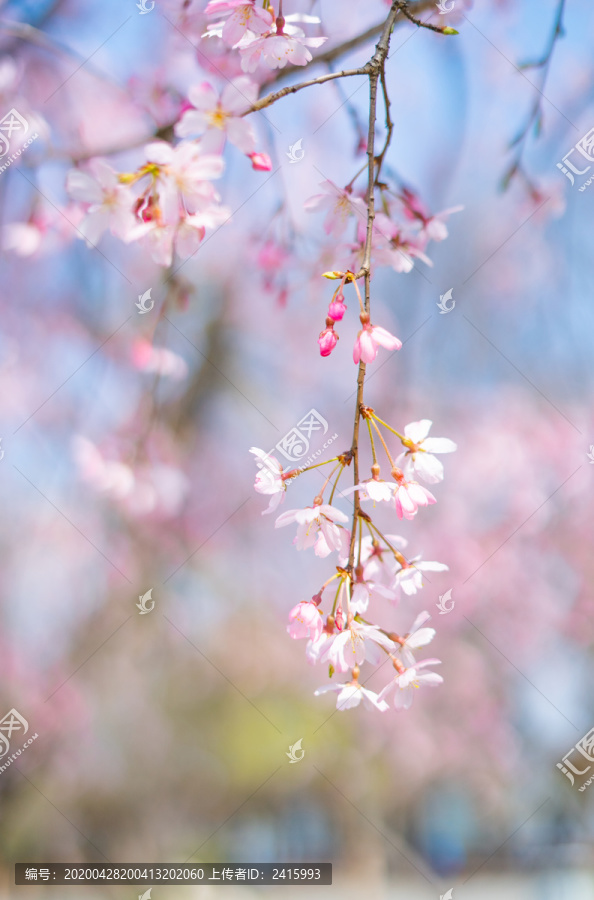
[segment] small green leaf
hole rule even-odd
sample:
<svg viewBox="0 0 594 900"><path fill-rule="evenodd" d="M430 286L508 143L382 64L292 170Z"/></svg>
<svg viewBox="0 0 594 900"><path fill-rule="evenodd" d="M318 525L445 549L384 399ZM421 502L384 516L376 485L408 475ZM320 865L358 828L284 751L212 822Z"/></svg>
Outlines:
<svg viewBox="0 0 594 900"><path fill-rule="evenodd" d="M443 28L442 33L445 35L458 35L459 33L458 31L454 29L449 26L447 26Z"/></svg>
<svg viewBox="0 0 594 900"><path fill-rule="evenodd" d="M499 191L505 192L509 186L512 179L516 174L518 170L518 165L514 162L504 175L501 180L499 186Z"/></svg>

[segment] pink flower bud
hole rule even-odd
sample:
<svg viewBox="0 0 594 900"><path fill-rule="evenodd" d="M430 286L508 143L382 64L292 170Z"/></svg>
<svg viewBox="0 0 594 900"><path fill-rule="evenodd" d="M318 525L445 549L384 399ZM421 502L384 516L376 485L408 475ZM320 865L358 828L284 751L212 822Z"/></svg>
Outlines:
<svg viewBox="0 0 594 900"><path fill-rule="evenodd" d="M332 325L321 332L318 339L318 344L319 342L321 356L328 357L336 345L338 340L338 335L336 335Z"/></svg>
<svg viewBox="0 0 594 900"><path fill-rule="evenodd" d="M272 162L268 154L255 152L248 155L252 162L252 169L260 171L271 171L272 167Z"/></svg>
<svg viewBox="0 0 594 900"><path fill-rule="evenodd" d="M342 294L340 294L329 304L328 316L335 321L341 321L347 308L344 302L344 298Z"/></svg>

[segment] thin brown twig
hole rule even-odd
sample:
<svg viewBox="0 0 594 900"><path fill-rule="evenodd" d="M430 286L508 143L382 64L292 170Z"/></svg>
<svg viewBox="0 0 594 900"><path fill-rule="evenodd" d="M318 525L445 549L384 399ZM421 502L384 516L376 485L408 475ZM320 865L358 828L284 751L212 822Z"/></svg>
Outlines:
<svg viewBox="0 0 594 900"><path fill-rule="evenodd" d="M419 27L425 28L439 34L452 34L457 33L448 26L438 26L430 24L428 21L422 21L409 10L409 3L405 0L401 0L398 4L398 8L408 20Z"/></svg>
<svg viewBox="0 0 594 900"><path fill-rule="evenodd" d="M367 153L368 157L368 178L366 204L367 208L367 228L363 262L361 268L364 278L365 296L364 303L365 313L370 314L370 268L373 226L375 215L375 173L376 169L375 148L375 132L378 82L388 53L393 25L399 12L397 0L393 3L374 53L367 66L369 73L369 117ZM359 428L362 411L366 364L360 360L357 381L357 391L351 451L354 465L354 484L359 485ZM354 493L354 503L348 566L347 571L352 574L354 565L356 526L361 513L359 493L357 489Z"/></svg>
<svg viewBox="0 0 594 900"><path fill-rule="evenodd" d="M322 83L339 78L368 74L370 70L368 65L353 69L336 72L328 73L309 80L285 87L260 99L240 115L244 116L267 107L271 105L278 100L289 94L295 93L307 87Z"/></svg>
<svg viewBox="0 0 594 900"><path fill-rule="evenodd" d="M378 185L382 166L386 153L391 142L394 125L390 115L390 101L388 96L385 75L385 70L383 66L380 75L380 81L382 89L382 93L384 102L385 112L386 137L383 149L376 160L377 168L375 179L375 184Z"/></svg>

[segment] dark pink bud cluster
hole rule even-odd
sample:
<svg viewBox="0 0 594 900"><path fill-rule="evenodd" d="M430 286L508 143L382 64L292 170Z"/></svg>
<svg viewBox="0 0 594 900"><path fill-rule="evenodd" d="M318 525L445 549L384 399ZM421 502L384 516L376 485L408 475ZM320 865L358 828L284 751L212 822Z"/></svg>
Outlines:
<svg viewBox="0 0 594 900"><path fill-rule="evenodd" d="M334 330L334 319L327 317L326 322L326 328L320 334L318 340L321 356L328 357L335 347L339 338L339 337Z"/></svg>
<svg viewBox="0 0 594 900"><path fill-rule="evenodd" d="M339 337L334 330L334 324L342 319L347 308L344 302L344 296L341 289L333 296L329 306L325 330L320 333L318 340L321 355L325 357L329 355L335 347Z"/></svg>
<svg viewBox="0 0 594 900"><path fill-rule="evenodd" d="M341 321L347 308L344 302L344 296L341 291L333 299L329 306L328 313L328 317L336 321Z"/></svg>

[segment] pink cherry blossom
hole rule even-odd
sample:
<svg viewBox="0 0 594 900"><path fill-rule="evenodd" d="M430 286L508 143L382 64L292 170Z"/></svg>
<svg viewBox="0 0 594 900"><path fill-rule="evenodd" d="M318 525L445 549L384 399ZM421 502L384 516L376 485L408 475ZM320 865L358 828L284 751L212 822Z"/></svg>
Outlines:
<svg viewBox="0 0 594 900"><path fill-rule="evenodd" d="M66 180L66 189L72 198L87 205L87 215L79 227L79 231L85 238L88 246L94 246L107 229L113 234L121 239L125 239L135 224L133 212L134 197L129 187L120 183L117 173L108 163L98 157L88 163L85 170L75 169L69 171Z"/></svg>
<svg viewBox="0 0 594 900"><path fill-rule="evenodd" d="M445 223L447 219L452 214L463 210L465 206L460 205L446 209L425 219L423 226L423 230L429 239L437 242L445 240L448 236L448 230Z"/></svg>
<svg viewBox="0 0 594 900"><path fill-rule="evenodd" d="M391 549L382 545L378 541L374 541L370 536L365 536L361 543L361 562L363 566L363 575L365 580L376 585L382 585L392 590L394 575L399 566ZM407 540L397 535L387 534L386 539L394 549L399 552L407 547Z"/></svg>
<svg viewBox="0 0 594 900"><path fill-rule="evenodd" d="M215 0L210 0L204 12L208 15L222 16L226 18L221 33L222 39L230 46L235 46L250 33L258 35L267 32L273 26L274 20L272 13L268 10L256 5L256 0Z"/></svg>
<svg viewBox="0 0 594 900"><path fill-rule="evenodd" d="M288 632L293 639L308 638L315 640L322 634L323 628L323 620L316 604L310 601L301 601L289 612L289 625L286 627Z"/></svg>
<svg viewBox="0 0 594 900"><path fill-rule="evenodd" d="M362 579L353 585L352 594L350 604L351 611L356 614L362 614L366 612L371 602L377 599L382 598L393 601L396 599L394 591L385 586Z"/></svg>
<svg viewBox="0 0 594 900"><path fill-rule="evenodd" d="M404 187L402 194L404 215L411 221L420 225L420 233L428 239L438 242L448 238L448 231L445 223L451 214L461 211L465 208L459 205L442 211L434 215L430 214L418 196Z"/></svg>
<svg viewBox="0 0 594 900"><path fill-rule="evenodd" d="M363 328L359 332L354 346L353 355L353 359L355 363L363 362L368 364L374 361L377 355L379 345L391 351L399 350L402 346L401 341L396 337L380 326L373 326L367 321L363 321L367 314L361 314Z"/></svg>
<svg viewBox="0 0 594 900"><path fill-rule="evenodd" d="M150 143L145 149L149 168L155 172L152 184L136 204L138 215L137 223L125 236L126 243L139 240L147 244L153 258L160 265L167 266L171 265L174 250L183 258L187 258L195 253L204 237L207 228L212 229L224 223L230 216L230 211L217 203L219 197L210 181L222 175L224 165L222 158L215 155L202 155L199 146L191 142L182 142L175 148L163 141Z"/></svg>
<svg viewBox="0 0 594 900"><path fill-rule="evenodd" d="M396 460L397 465L404 462L403 470L407 478L412 478L416 475L429 484L437 483L443 480L443 464L432 454L453 452L458 448L454 442L446 438L431 438L427 437L432 424L431 420L425 419L418 422L409 423L404 429L404 433L409 449L402 453Z"/></svg>
<svg viewBox="0 0 594 900"><path fill-rule="evenodd" d="M382 661L383 655L380 648L392 653L397 647L377 626L367 625L353 620L350 625L341 632L333 637L320 654L320 661L330 663L337 672L345 672L368 661L375 665Z"/></svg>
<svg viewBox="0 0 594 900"><path fill-rule="evenodd" d="M362 700L365 706L370 709L377 709L383 712L389 709L388 704L383 700L379 699L378 695L372 691L361 686L357 679L350 682L339 684L328 684L314 691L314 695L317 696L332 691L338 692L336 707L339 710L343 710L356 707Z"/></svg>
<svg viewBox="0 0 594 900"><path fill-rule="evenodd" d="M275 457L266 453L262 450L258 448L252 447L249 452L253 454L260 462L262 466L257 473L254 487L257 492L271 496L268 508L263 511L262 515L270 514L277 509L280 504L284 501L286 492L286 484L282 476L283 472L283 468Z"/></svg>
<svg viewBox="0 0 594 900"><path fill-rule="evenodd" d="M188 97L193 108L186 110L175 127L175 133L181 137L188 137L192 135L202 135L200 143L201 152L205 154L222 154L226 138L246 155L254 154L256 149L256 136L250 121L240 115L256 101L258 94L258 85L246 76L241 76L227 84L219 97L210 84L206 81L189 89Z"/></svg>
<svg viewBox="0 0 594 900"><path fill-rule="evenodd" d="M156 347L149 341L142 339L137 339L132 346L131 356L133 364L136 368L144 372L157 373L162 376L169 376L176 380L180 380L187 376L189 370L186 362L177 354L165 348Z"/></svg>
<svg viewBox="0 0 594 900"><path fill-rule="evenodd" d="M297 522L297 535L294 542L298 550L314 547L315 554L320 557L326 557L334 550L343 550L348 539L348 532L340 525L348 522L348 517L338 509L326 504L322 504L302 509L289 510L279 516L274 524L276 528Z"/></svg>
<svg viewBox="0 0 594 900"><path fill-rule="evenodd" d="M434 265L424 252L428 240L424 234L405 235L401 226L382 213L378 213L374 227L373 258L377 264L391 266L397 273L407 273L413 270L415 258L419 258L429 266Z"/></svg>
<svg viewBox="0 0 594 900"><path fill-rule="evenodd" d="M305 65L313 59L308 47L318 48L328 39L324 37L305 37L299 29L294 29L292 34L282 34L272 33L264 35L252 41L245 46L240 46L240 50L242 69L247 72L254 72L261 59L270 69L284 68L287 63L300 66Z"/></svg>
<svg viewBox="0 0 594 900"><path fill-rule="evenodd" d="M423 586L423 572L439 572L448 571L449 567L442 563L431 561L422 561L419 557L409 560L408 565L401 567L395 574L390 586L397 595L400 591L407 596L412 596L418 592Z"/></svg>
<svg viewBox="0 0 594 900"><path fill-rule="evenodd" d="M342 491L347 494L358 489L360 500L372 500L374 503L379 502L392 502L399 485L393 482L388 482L378 478L374 478Z"/></svg>
<svg viewBox="0 0 594 900"><path fill-rule="evenodd" d="M407 481L402 473L398 470L394 470L398 487L394 495L396 511L399 518L413 519L418 510L419 506L426 506L436 503L436 498L425 488L414 481Z"/></svg>
<svg viewBox="0 0 594 900"><path fill-rule="evenodd" d="M81 235L77 230L85 215L80 206L75 202L62 209L55 205L43 204L35 208L26 222L12 222L5 225L2 230L4 249L21 257L31 257L39 254L44 256L62 249L76 237Z"/></svg>
<svg viewBox="0 0 594 900"><path fill-rule="evenodd" d="M175 466L166 462L155 462L132 466L118 459L108 459L94 443L80 435L76 435L73 441L73 455L82 479L92 488L123 507L128 513L134 516L158 515L167 518L177 514L189 489L188 478Z"/></svg>
<svg viewBox="0 0 594 900"><path fill-rule="evenodd" d="M415 659L412 651L429 644L433 639L435 635L435 629L424 627L424 623L428 621L431 617L427 611L422 611L415 619L409 633L404 637L400 643L400 650L399 652L407 667L415 667Z"/></svg>
<svg viewBox="0 0 594 900"><path fill-rule="evenodd" d="M306 657L308 662L312 665L317 664L326 650L332 645L334 631L331 635L325 628L315 639L310 639L307 644L306 649Z"/></svg>
<svg viewBox="0 0 594 900"><path fill-rule="evenodd" d="M417 663L412 667L405 670L402 674L398 674L378 695L379 699L383 701L393 693L393 704L396 709L409 709L412 704L415 689L423 686L434 687L442 683L444 679L438 673L420 671L428 666L440 664L440 659L427 659Z"/></svg>
<svg viewBox="0 0 594 900"><path fill-rule="evenodd" d="M209 211L220 198L211 182L221 177L224 170L224 160L217 154L203 154L200 146L193 142L182 141L174 148L165 142L157 141L146 146L145 151L148 162L158 166L157 182L159 205L166 220L178 220L182 211L191 213Z"/></svg>
<svg viewBox="0 0 594 900"><path fill-rule="evenodd" d="M340 189L330 179L319 184L322 189L322 193L313 196L305 202L304 207L308 212L316 212L321 209L327 211L323 226L326 234L339 238L343 233L351 216L355 216L365 222L366 216L366 210L364 202L361 198L353 195L351 189Z"/></svg>

